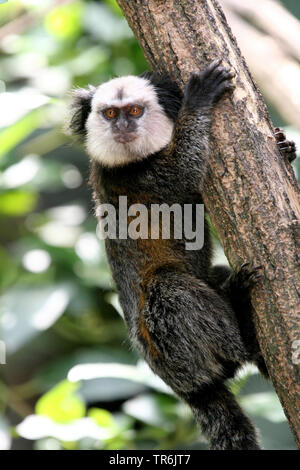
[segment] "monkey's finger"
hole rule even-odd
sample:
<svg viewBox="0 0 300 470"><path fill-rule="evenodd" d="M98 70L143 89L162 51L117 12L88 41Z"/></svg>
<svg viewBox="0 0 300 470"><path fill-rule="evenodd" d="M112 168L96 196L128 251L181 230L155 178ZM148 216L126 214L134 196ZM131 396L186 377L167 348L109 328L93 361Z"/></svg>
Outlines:
<svg viewBox="0 0 300 470"><path fill-rule="evenodd" d="M263 269L263 265L258 265L253 267L253 271L257 271L258 270Z"/></svg>
<svg viewBox="0 0 300 470"><path fill-rule="evenodd" d="M220 84L224 81L226 80L231 81L231 79L235 76L235 72L232 70L224 69L218 76L216 80L216 84Z"/></svg>
<svg viewBox="0 0 300 470"><path fill-rule="evenodd" d="M295 160L297 156L296 151L296 146L294 142L292 141L284 141L282 142L277 142L277 144L282 155L286 156L286 157L290 163L291 162Z"/></svg>
<svg viewBox="0 0 300 470"><path fill-rule="evenodd" d="M220 65L212 72L211 77L213 77L215 81L216 80L221 77L224 76L228 75L226 74L231 74L231 72L234 76L235 74L231 68L222 66Z"/></svg>
<svg viewBox="0 0 300 470"><path fill-rule="evenodd" d="M245 268L245 267L250 265L250 262L246 262L242 264L240 268L241 270Z"/></svg>
<svg viewBox="0 0 300 470"><path fill-rule="evenodd" d="M227 76L228 73L232 71L231 70L223 66L219 65L219 66L212 70L210 74L206 76L205 80L210 83L214 82L216 85L221 78L224 80Z"/></svg>
<svg viewBox="0 0 300 470"><path fill-rule="evenodd" d="M219 85L218 86L215 93L215 100L218 100L222 95L225 91L232 91L235 89L235 85L230 81L226 80L227 81L224 81Z"/></svg>
<svg viewBox="0 0 300 470"><path fill-rule="evenodd" d="M203 78L205 78L213 72L220 64L222 60L223 59L217 59L215 60L209 64L209 66L204 70L203 74Z"/></svg>
<svg viewBox="0 0 300 470"><path fill-rule="evenodd" d="M286 140L286 136L284 132L281 129L277 128L278 129L277 132L275 128L275 137L278 143L279 142Z"/></svg>
<svg viewBox="0 0 300 470"><path fill-rule="evenodd" d="M293 141L289 141L285 140L285 141L276 142L281 151L282 150L289 152L294 151L295 149L295 143Z"/></svg>

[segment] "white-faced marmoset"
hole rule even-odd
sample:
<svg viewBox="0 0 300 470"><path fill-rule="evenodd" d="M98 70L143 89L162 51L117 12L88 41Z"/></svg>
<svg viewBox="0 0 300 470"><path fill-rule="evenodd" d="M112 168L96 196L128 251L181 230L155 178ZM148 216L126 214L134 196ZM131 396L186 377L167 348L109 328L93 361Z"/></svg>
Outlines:
<svg viewBox="0 0 300 470"><path fill-rule="evenodd" d="M204 222L204 246L198 250L186 250L184 240L173 237L169 239L118 238L105 240L108 260L117 288L131 339L153 371L165 381L191 408L212 449L260 449L255 428L225 384L246 361L254 362L266 377L268 373L256 337L251 315L249 288L259 275L260 269L246 262L236 275L228 267L212 266L212 250L208 224ZM174 81L154 73L116 78L98 86L74 90L71 111L70 129L73 134L81 137L91 159L91 180L96 208L103 203L112 204L118 212L119 196L126 196L129 204L142 204L149 208L151 204L202 204L201 192L207 171L207 163L210 156L210 129L212 108L218 99L233 89L232 79L234 75L217 60L213 62L201 73L191 75L182 94ZM276 128L277 144L290 161L295 157L295 144L286 141L284 134Z"/></svg>

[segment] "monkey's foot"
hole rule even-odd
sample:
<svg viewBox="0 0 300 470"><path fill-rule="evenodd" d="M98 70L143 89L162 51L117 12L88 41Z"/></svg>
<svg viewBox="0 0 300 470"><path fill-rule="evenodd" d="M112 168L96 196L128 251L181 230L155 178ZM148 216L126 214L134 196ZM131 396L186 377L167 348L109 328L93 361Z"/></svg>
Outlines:
<svg viewBox="0 0 300 470"><path fill-rule="evenodd" d="M281 129L277 127L275 129L275 133L274 133L278 147L280 151L282 156L286 156L289 162L291 162L296 159L296 147L295 142L287 140L285 132Z"/></svg>
<svg viewBox="0 0 300 470"><path fill-rule="evenodd" d="M239 270L235 275L235 284L236 282L238 286L239 284L240 289L247 291L263 278L262 271L263 267L261 266L255 266L251 263L250 262L246 262L241 265L241 266Z"/></svg>
<svg viewBox="0 0 300 470"><path fill-rule="evenodd" d="M248 305L251 311L250 295L250 291L252 287L262 280L263 276L262 272L263 266L254 266L253 263L246 262L242 264L237 272L232 272L222 285L222 289L229 298L233 306L237 306L237 311L245 308L240 306Z"/></svg>

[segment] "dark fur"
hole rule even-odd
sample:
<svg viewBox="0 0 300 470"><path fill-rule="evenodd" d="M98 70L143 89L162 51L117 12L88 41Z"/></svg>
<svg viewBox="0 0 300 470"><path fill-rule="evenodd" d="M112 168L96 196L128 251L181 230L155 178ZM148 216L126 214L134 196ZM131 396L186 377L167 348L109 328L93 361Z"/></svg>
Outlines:
<svg viewBox="0 0 300 470"><path fill-rule="evenodd" d="M182 104L182 100L183 96L181 91L177 84L173 81L167 76L162 76L154 72L144 72L140 77L149 80L155 88L158 98L159 103L162 107L167 115L171 119L175 122L177 118Z"/></svg>
<svg viewBox="0 0 300 470"><path fill-rule="evenodd" d="M277 127L275 129L275 136L278 147L281 153L290 163L294 161L297 157L296 152L296 146L294 141L291 141L287 140L285 133L282 129L281 129Z"/></svg>
<svg viewBox="0 0 300 470"><path fill-rule="evenodd" d="M72 133L82 138L86 135L86 131L85 124L89 114L91 110L91 102L93 95L95 91L95 88L90 86L89 89L77 89L73 94L73 98L71 108L72 115L71 120L69 124L69 128Z"/></svg>
<svg viewBox="0 0 300 470"><path fill-rule="evenodd" d="M196 418L213 449L258 449L259 445L254 427L224 384L227 379L232 378L239 367L247 361L254 361L267 373L256 339L251 318L251 306L247 292L251 272L245 268L236 276L226 267L211 267L211 242L207 225L205 225L205 246L199 251L187 251L183 240L147 240L106 240L108 260L117 286L130 337L152 369L184 400L189 404ZM165 149L141 161L112 169L104 168L92 159L91 180L96 205L108 202L118 208L118 196L123 195L128 196L128 204L142 203L149 207L151 203L182 204L203 202L199 193L205 177L209 152L210 119L212 106L231 86L232 75L225 69L214 64L201 74L192 75L185 89L183 103L177 86L164 79L160 82L158 75L146 75L155 86L161 104L167 114L176 122L173 142ZM83 118L88 109L85 103L83 113L75 118L73 127L81 133L84 128ZM78 113L78 102L75 108Z"/></svg>

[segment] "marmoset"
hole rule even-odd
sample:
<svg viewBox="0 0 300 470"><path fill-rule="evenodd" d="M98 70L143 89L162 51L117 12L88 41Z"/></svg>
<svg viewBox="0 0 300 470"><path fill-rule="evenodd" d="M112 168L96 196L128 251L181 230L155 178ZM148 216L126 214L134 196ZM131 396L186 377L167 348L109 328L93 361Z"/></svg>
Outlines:
<svg viewBox="0 0 300 470"><path fill-rule="evenodd" d="M70 132L82 138L91 160L91 180L96 210L103 204L111 204L116 210L116 237L105 239L107 256L131 339L153 371L182 399L189 405L212 449L259 449L260 445L255 428L225 384L246 361L254 362L264 375L268 374L256 337L252 320L249 287L259 279L261 269L245 262L236 275L225 266L212 266L212 246L207 221L203 219L204 243L201 249L187 250L185 234L180 238L174 236L174 228L168 240L162 236L162 222L158 229L159 237L130 237L118 236L119 196L126 196L128 204L149 207L162 204L183 206L202 204L201 192L205 180L210 152L211 112L217 100L234 89L233 81L234 73L216 60L202 72L191 75L182 94L176 83L167 77L148 72L139 77L129 76L115 78L95 88L74 90L71 108ZM280 129L275 130L280 149L292 160L295 153L295 145L287 141Z"/></svg>

